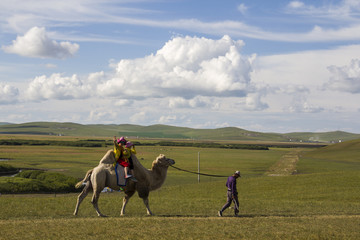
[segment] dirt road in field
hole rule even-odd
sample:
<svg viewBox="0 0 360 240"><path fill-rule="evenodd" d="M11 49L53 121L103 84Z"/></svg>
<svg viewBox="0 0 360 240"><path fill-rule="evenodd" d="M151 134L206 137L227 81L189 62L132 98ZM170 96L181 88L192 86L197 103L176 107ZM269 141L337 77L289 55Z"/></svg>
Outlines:
<svg viewBox="0 0 360 240"><path fill-rule="evenodd" d="M301 150L299 149L293 149L292 151L288 152L280 158L280 160L273 165L269 169L266 173L266 175L271 176L286 176L291 175L296 173L296 165L299 159L299 154L300 156Z"/></svg>

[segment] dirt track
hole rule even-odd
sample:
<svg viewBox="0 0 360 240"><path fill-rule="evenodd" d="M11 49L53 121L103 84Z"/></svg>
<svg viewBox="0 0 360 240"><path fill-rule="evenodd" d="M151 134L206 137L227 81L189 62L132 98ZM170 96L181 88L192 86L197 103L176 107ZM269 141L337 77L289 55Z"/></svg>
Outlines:
<svg viewBox="0 0 360 240"><path fill-rule="evenodd" d="M292 175L296 173L296 165L299 159L299 157L301 150L297 149L293 149L292 151L287 153L281 157L279 161L272 165L266 173L266 175L271 176L285 176Z"/></svg>

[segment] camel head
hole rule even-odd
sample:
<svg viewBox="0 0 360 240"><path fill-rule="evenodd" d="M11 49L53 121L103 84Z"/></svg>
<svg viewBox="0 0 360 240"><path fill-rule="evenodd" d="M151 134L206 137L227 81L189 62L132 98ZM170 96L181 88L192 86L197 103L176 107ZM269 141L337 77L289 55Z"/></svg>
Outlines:
<svg viewBox="0 0 360 240"><path fill-rule="evenodd" d="M154 160L154 161L152 165L154 168L155 164L157 166L167 167L172 165L176 163L175 162L173 159L168 158L167 159L165 155L161 154Z"/></svg>

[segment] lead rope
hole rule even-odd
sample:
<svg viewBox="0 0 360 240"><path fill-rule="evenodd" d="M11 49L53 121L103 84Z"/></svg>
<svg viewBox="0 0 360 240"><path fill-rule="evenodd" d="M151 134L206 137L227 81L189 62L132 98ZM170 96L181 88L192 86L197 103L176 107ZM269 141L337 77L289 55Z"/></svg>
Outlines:
<svg viewBox="0 0 360 240"><path fill-rule="evenodd" d="M214 175L210 174L200 173L192 171L190 171L176 167L172 165L169 165L172 167L178 170L194 174L206 176L217 177L227 177L229 176L218 175Z"/></svg>

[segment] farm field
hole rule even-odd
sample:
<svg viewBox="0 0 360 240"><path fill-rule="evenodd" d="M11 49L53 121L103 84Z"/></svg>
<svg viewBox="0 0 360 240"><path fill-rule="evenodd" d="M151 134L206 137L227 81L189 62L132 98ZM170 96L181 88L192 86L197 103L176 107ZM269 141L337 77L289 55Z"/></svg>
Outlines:
<svg viewBox="0 0 360 240"><path fill-rule="evenodd" d="M225 210L223 218L215 216L225 202L226 198L225 178L201 176L199 184L196 175L169 168L167 180L161 189L150 194L150 206L155 216L147 217L142 200L135 195L129 202L125 218L120 216L123 192L102 193L99 202L99 207L109 218L98 218L91 204L89 195L82 204L78 216L73 215L77 194L42 194L0 195L0 239L106 239L110 238L123 239L261 239L360 239L360 233L360 140L354 140L316 149L272 148L268 150L250 150L179 147L139 146L137 157L145 167L150 167L152 162L158 154L162 153L176 161L175 167L197 171L198 157L200 153L200 166L201 172L220 175L231 175L234 170L240 170L243 176L238 181L240 208L240 217L236 218L232 216L232 209ZM8 163L16 167L48 169L79 178L83 177L86 171L97 164L108 148L93 148L42 146L0 146L0 158L11 159ZM298 159L296 163L296 174L272 176L268 175L268 170L281 166L277 164L286 155L295 152Z"/></svg>

